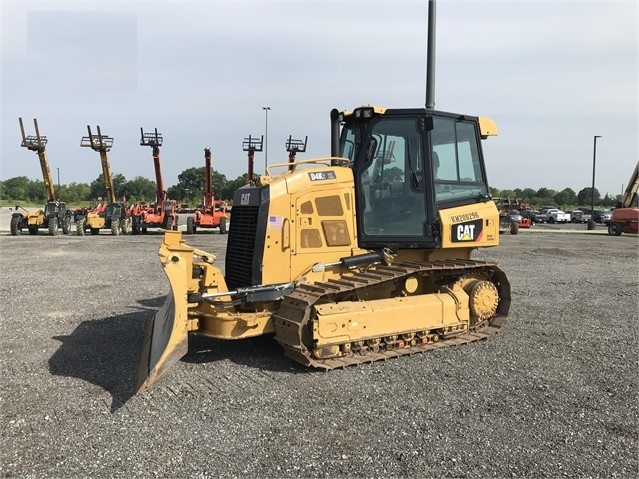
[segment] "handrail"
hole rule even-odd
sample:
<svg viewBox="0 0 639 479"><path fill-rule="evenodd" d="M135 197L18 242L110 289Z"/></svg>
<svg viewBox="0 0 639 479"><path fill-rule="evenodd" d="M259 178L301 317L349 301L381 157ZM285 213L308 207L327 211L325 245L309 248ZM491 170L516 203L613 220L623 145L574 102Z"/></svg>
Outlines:
<svg viewBox="0 0 639 479"><path fill-rule="evenodd" d="M306 159L302 160L291 163L283 163L271 164L266 166L266 176L272 176L270 172L270 168L284 167L288 168L290 171L294 171L298 165L307 164L323 164L327 166L337 166L350 167L350 159L342 157L328 157L324 158ZM337 161L338 165L333 164Z"/></svg>

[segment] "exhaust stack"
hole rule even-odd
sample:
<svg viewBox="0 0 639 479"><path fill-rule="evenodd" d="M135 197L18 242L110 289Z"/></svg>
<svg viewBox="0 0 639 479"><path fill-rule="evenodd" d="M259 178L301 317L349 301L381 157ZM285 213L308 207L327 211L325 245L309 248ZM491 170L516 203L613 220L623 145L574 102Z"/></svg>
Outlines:
<svg viewBox="0 0 639 479"><path fill-rule="evenodd" d="M427 56L426 96L426 110L434 110L435 104L435 100L434 96L435 92L435 60L436 38L436 0L429 0L428 19Z"/></svg>

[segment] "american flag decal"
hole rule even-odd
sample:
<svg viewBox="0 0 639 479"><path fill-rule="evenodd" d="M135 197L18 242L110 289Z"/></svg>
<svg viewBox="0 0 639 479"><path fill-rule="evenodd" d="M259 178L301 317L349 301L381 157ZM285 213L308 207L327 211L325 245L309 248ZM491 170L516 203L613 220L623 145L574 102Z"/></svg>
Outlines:
<svg viewBox="0 0 639 479"><path fill-rule="evenodd" d="M282 228L283 224L283 217L281 216L269 216L268 222L268 226L270 227L277 228Z"/></svg>

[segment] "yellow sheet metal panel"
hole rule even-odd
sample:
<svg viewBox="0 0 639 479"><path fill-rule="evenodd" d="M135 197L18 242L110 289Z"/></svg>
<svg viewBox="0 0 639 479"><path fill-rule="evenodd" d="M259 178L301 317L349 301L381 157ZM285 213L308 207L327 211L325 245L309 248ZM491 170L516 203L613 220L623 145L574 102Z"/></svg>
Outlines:
<svg viewBox="0 0 639 479"><path fill-rule="evenodd" d="M459 207L440 210L439 214L442 227L442 248L459 248L497 246L499 242L499 213L493 200L488 202Z"/></svg>
<svg viewBox="0 0 639 479"><path fill-rule="evenodd" d="M239 339L257 336L274 332L274 327L272 321L272 313L267 311L253 313L247 312L230 314L228 313L217 313L213 315L199 318L199 327L196 334L221 339Z"/></svg>
<svg viewBox="0 0 639 479"><path fill-rule="evenodd" d="M27 220L27 224L30 226L40 226L44 224L44 211L40 210L36 210L38 211L31 211L28 213Z"/></svg>
<svg viewBox="0 0 639 479"><path fill-rule="evenodd" d="M354 341L385 335L399 334L408 331L419 331L455 325L469 322L468 295L459 288L455 293L439 293L355 302L330 303L315 306L319 318L314 327L314 339L318 346Z"/></svg>
<svg viewBox="0 0 639 479"><path fill-rule="evenodd" d="M91 213L91 212L87 214L86 223L87 226L93 229L100 229L105 227L105 218L100 216L96 213Z"/></svg>
<svg viewBox="0 0 639 479"><path fill-rule="evenodd" d="M479 117L479 121L480 131L481 137L485 139L489 136L498 136L498 128L496 122L486 117Z"/></svg>
<svg viewBox="0 0 639 479"><path fill-rule="evenodd" d="M357 248L355 213L352 201L354 197L353 174L350 168L327 165L319 158L316 163L306 163L305 167L273 177L269 183L269 219L266 231L264 255L262 265L262 283L267 284L285 282L298 279L303 275L308 275L310 267L315 263L338 261L341 257L350 255L353 250Z"/></svg>

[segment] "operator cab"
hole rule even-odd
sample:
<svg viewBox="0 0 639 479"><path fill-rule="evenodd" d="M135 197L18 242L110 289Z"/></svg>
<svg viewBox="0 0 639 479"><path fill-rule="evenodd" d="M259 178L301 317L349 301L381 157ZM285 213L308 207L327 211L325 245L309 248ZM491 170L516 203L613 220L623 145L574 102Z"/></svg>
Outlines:
<svg viewBox="0 0 639 479"><path fill-rule="evenodd" d="M332 118L342 124L339 148L333 155L348 158L354 171L357 202L357 222L360 246L366 248L382 247L391 244L399 248L434 248L441 244L438 210L489 201L488 188L480 142L482 135L479 118L423 109L384 109L376 107L361 107L350 113L333 113Z"/></svg>
<svg viewBox="0 0 639 479"><path fill-rule="evenodd" d="M50 201L45 204L44 212L44 216L48 218L49 217L56 216L60 211L61 207L64 207L64 203L60 203L59 201Z"/></svg>
<svg viewBox="0 0 639 479"><path fill-rule="evenodd" d="M109 203L107 206L105 213L105 217L110 218L119 218L122 214L122 205L118 203Z"/></svg>

